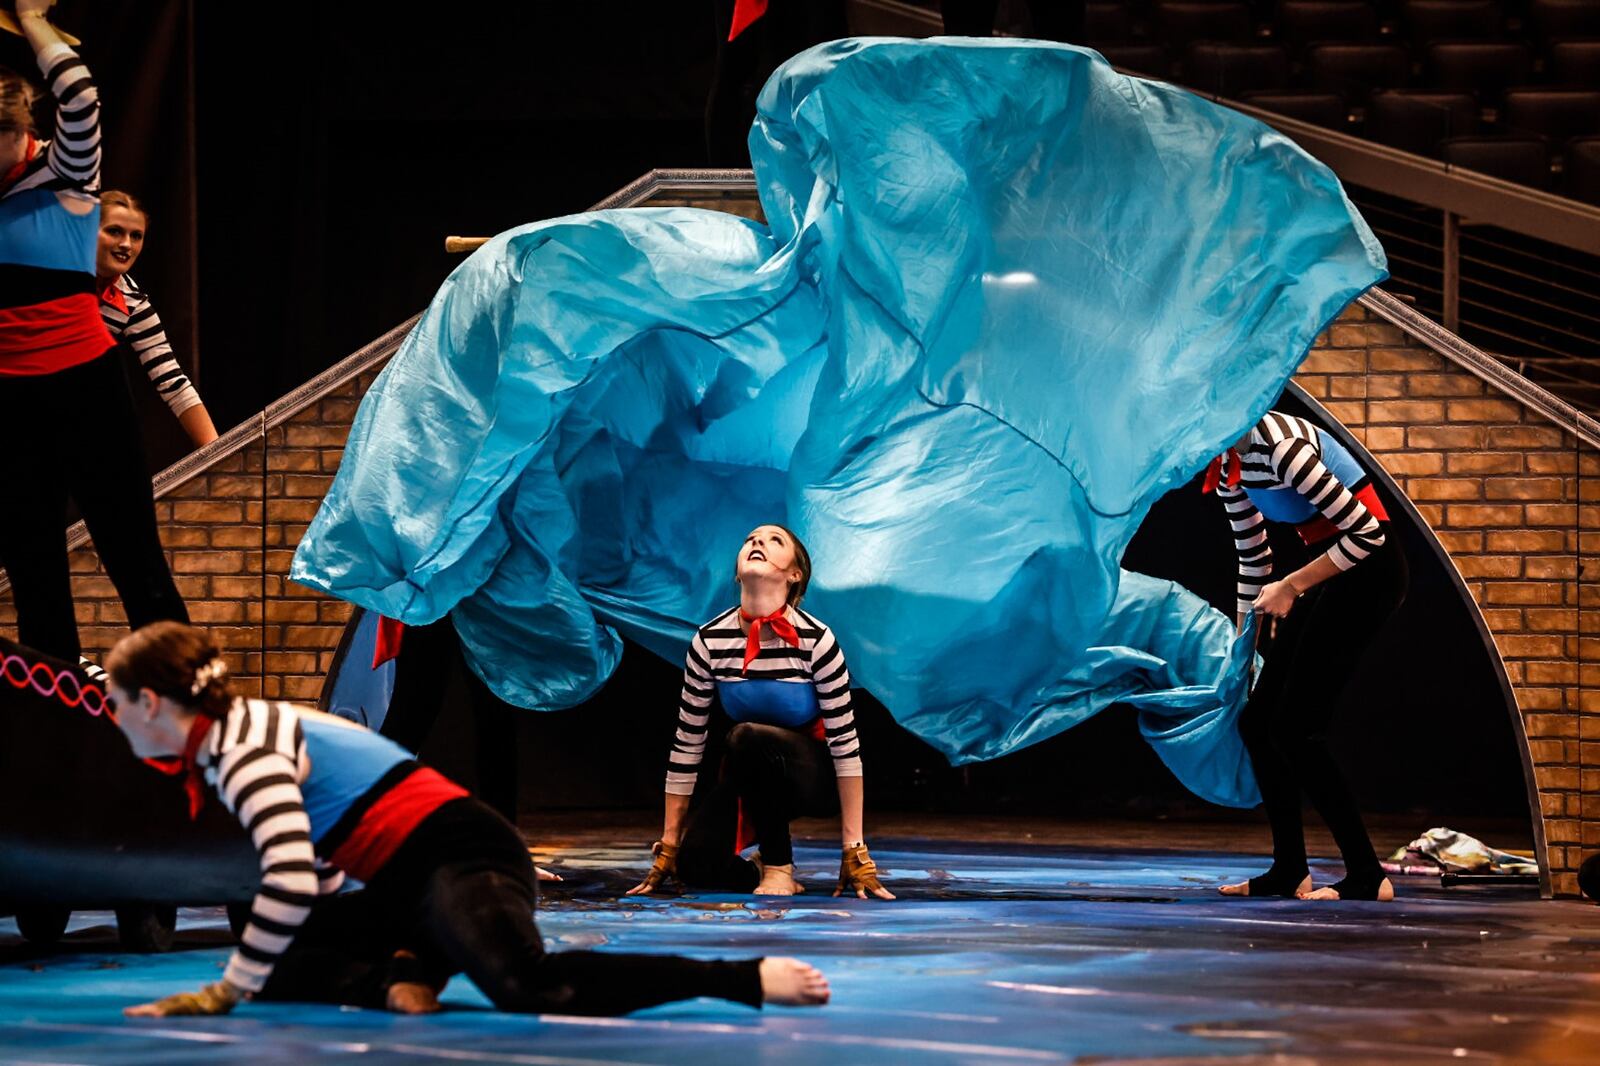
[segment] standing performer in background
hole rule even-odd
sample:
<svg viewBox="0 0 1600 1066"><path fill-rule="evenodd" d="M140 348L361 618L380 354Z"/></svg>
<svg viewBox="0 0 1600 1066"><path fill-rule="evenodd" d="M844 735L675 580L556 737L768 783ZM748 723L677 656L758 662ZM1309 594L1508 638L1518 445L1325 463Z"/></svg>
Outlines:
<svg viewBox="0 0 1600 1066"><path fill-rule="evenodd" d="M792 958L704 961L680 957L581 951L548 953L533 918L536 899L534 872L522 839L512 826L457 785L415 761L401 747L347 720L289 703L237 699L230 693L221 652L205 632L165 621L139 630L119 642L105 662L118 723L137 757L183 757L193 813L198 813L208 785L248 831L260 855L261 885L239 944L219 982L127 1010L134 1016L225 1013L245 997L344 1004L419 1013L437 1009L437 992L453 973L465 972L498 1009L517 1012L611 1015L705 995L750 1005L821 1006L830 994L821 972ZM331 898L347 874L364 882L363 890Z"/></svg>
<svg viewBox="0 0 1600 1066"><path fill-rule="evenodd" d="M688 886L786 896L804 890L795 880L789 824L795 817L841 815L841 872L835 895L849 891L860 897L895 898L882 886L863 840L863 776L844 655L827 626L798 608L811 576L810 556L799 539L783 526L763 525L749 534L735 561L742 602L702 626L691 640L665 789L665 822L651 871L628 895L651 892L674 873ZM718 781L692 813L688 810L708 741L714 696L735 724L728 733ZM739 857L748 838L761 845L758 862Z"/></svg>
<svg viewBox="0 0 1600 1066"><path fill-rule="evenodd" d="M178 362L150 298L128 275L142 252L149 216L137 199L122 191L106 190L100 193L101 213L96 269L101 316L114 339L128 343L149 379L197 449L216 439L218 435L202 399Z"/></svg>
<svg viewBox="0 0 1600 1066"><path fill-rule="evenodd" d="M77 659L80 652L66 548L65 517L69 497L81 511L133 628L161 619L188 620L157 534L152 493L127 380L98 309L95 271L99 216L100 111L97 91L84 64L43 16L51 0L17 0L16 17L57 103L55 139L41 142L32 125L30 83L11 71L0 69L0 454L7 456L5 509L0 514L0 561L10 577L21 642L60 658Z"/></svg>
<svg viewBox="0 0 1600 1066"><path fill-rule="evenodd" d="M1380 628L1405 598L1409 570L1399 545L1386 534L1387 514L1367 472L1334 437L1306 420L1272 411L1208 469L1203 488L1223 498L1233 529L1239 563L1238 606L1240 625L1251 610L1268 616L1273 634L1262 671L1239 724L1257 778L1273 834L1273 865L1264 875L1220 889L1226 895L1336 899L1391 900L1394 889L1383 873L1353 795L1328 748L1326 735L1335 709L1361 657ZM1312 891L1301 814L1302 791L1329 827L1344 859L1346 877L1328 888ZM1309 549L1326 548L1307 565L1274 581L1266 521L1291 522Z"/></svg>

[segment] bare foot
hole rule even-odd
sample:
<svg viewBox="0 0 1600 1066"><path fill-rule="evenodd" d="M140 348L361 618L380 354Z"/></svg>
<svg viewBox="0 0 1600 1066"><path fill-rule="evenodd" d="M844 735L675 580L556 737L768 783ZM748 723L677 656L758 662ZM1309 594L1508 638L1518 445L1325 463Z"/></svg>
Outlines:
<svg viewBox="0 0 1600 1066"><path fill-rule="evenodd" d="M759 970L764 1004L788 1006L821 1006L828 1002L831 994L827 980L815 967L796 959L787 957L768 957L761 960Z"/></svg>
<svg viewBox="0 0 1600 1066"><path fill-rule="evenodd" d="M427 984L416 982L395 982L388 987L385 1008L392 1012L404 1014L425 1014L439 1011L441 1007L435 990Z"/></svg>
<svg viewBox="0 0 1600 1066"><path fill-rule="evenodd" d="M761 895L786 896L798 894L804 892L804 888L794 877L794 864L786 865L766 865L759 867L761 874L760 882L754 890L754 894Z"/></svg>
<svg viewBox="0 0 1600 1066"><path fill-rule="evenodd" d="M1229 896L1246 897L1250 895L1250 885L1248 880L1239 883L1220 886L1218 890L1221 894ZM1311 875L1307 874L1295 890L1295 897L1300 898L1307 898L1306 894L1311 892L1313 882Z"/></svg>
<svg viewBox="0 0 1600 1066"><path fill-rule="evenodd" d="M1299 898L1308 900L1321 901L1337 901L1342 898L1339 892L1331 887L1325 887L1314 891L1302 891ZM1388 878L1384 878L1379 885L1376 898L1381 902L1389 902L1394 900L1395 896L1394 888Z"/></svg>

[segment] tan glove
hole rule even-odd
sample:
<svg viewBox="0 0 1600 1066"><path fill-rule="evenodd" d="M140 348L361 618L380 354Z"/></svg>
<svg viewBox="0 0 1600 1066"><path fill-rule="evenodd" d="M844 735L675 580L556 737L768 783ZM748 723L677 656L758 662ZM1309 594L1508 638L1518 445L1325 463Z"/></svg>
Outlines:
<svg viewBox="0 0 1600 1066"><path fill-rule="evenodd" d="M646 894L654 892L670 878L676 878L676 862L679 849L677 845L667 844L659 840L652 845L653 865L641 883L628 891L625 895Z"/></svg>
<svg viewBox="0 0 1600 1066"><path fill-rule="evenodd" d="M837 897L847 892L853 892L858 898L867 899L869 894L880 899L891 900L895 898L882 884L879 879L876 864L869 854L865 844L855 844L842 849L840 874L838 885L833 895Z"/></svg>
<svg viewBox="0 0 1600 1066"><path fill-rule="evenodd" d="M195 992L176 993L154 1002L124 1009L125 1015L133 1017L157 1017L224 1014L230 1012L242 997L242 993L226 981L218 981Z"/></svg>

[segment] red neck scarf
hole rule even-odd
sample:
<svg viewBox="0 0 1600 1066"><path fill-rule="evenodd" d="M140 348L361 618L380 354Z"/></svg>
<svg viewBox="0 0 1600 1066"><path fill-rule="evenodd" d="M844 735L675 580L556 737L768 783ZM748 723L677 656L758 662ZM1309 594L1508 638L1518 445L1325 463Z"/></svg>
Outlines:
<svg viewBox="0 0 1600 1066"><path fill-rule="evenodd" d="M1240 484L1242 473L1242 460L1237 450L1230 447L1225 453L1214 458L1206 468L1202 489L1203 494L1213 493L1223 481L1226 464L1226 487L1230 489L1236 488Z"/></svg>
<svg viewBox="0 0 1600 1066"><path fill-rule="evenodd" d="M739 613L742 620L748 623L748 630L742 672L747 672L750 664L759 654L761 639L761 631L763 624L770 626L773 633L791 646L798 647L800 642L798 632L785 616L787 604L766 616L755 617L747 613L741 607Z"/></svg>
<svg viewBox="0 0 1600 1066"><path fill-rule="evenodd" d="M182 763L185 776L184 786L189 802L189 816L192 821L197 817L204 803L206 788L202 767L198 764L197 757L199 749L209 731L218 720L205 715L197 715L188 733L182 758Z"/></svg>
<svg viewBox="0 0 1600 1066"><path fill-rule="evenodd" d="M129 307L119 285L119 279L114 278L106 288L100 293L100 300L125 314L129 314Z"/></svg>

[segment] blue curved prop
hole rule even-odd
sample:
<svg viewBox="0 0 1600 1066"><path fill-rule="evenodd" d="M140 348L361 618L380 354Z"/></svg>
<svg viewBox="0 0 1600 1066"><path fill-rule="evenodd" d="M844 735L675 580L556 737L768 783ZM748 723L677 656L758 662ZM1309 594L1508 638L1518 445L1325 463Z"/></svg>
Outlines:
<svg viewBox="0 0 1600 1066"><path fill-rule="evenodd" d="M1385 271L1382 251L1330 172L1270 128L1173 87L1118 75L1094 52L1049 43L952 40L841 40L796 56L764 88L750 144L767 225L691 208L616 210L539 222L497 236L454 272L362 404L338 478L295 556L293 578L410 623L452 613L474 668L502 698L532 708L568 707L592 694L616 666L622 634L680 661L693 626L731 603L733 551L753 525L782 520L810 545L817 569L807 606L834 626L857 678L906 726L958 762L991 758L1055 734L1118 700L1138 705L1145 734L1190 789L1217 802L1250 805L1257 795L1234 728L1250 657L1225 618L1173 584L1119 571L1119 557L1153 500L1188 477L1271 405L1319 331Z"/></svg>

